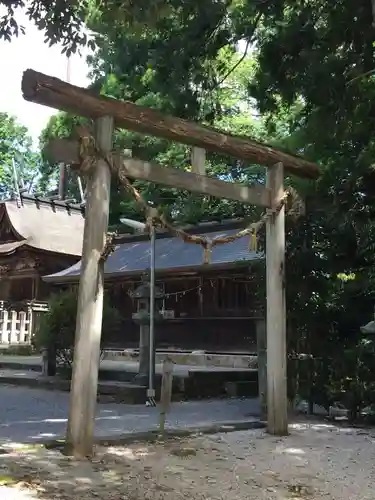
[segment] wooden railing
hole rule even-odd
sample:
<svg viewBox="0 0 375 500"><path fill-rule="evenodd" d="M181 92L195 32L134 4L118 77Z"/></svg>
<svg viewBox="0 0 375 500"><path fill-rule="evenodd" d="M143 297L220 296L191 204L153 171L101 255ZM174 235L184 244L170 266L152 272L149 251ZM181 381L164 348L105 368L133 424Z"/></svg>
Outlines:
<svg viewBox="0 0 375 500"><path fill-rule="evenodd" d="M4 347L24 345L29 345L35 332L40 314L47 310L47 307L45 303L34 303L30 302L13 306L4 302L0 302L0 348Z"/></svg>

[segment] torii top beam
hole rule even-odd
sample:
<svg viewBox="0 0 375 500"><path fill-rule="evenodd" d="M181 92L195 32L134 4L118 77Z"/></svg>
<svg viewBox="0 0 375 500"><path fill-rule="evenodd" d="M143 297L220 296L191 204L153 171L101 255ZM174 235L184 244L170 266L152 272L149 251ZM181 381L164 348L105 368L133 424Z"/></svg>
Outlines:
<svg viewBox="0 0 375 500"><path fill-rule="evenodd" d="M158 112L149 108L143 107L127 101L122 101L98 95L89 90L75 86L53 77L29 69L24 72L22 82L22 89L23 95L26 100L94 119L107 115L112 116L117 127L125 128L130 130L160 137L170 140L201 148L218 153L232 156L242 160L267 166L271 166L278 162L282 162L286 171L300 177L315 179L319 176L319 169L316 164L260 143L241 137L229 135L211 128Z"/></svg>

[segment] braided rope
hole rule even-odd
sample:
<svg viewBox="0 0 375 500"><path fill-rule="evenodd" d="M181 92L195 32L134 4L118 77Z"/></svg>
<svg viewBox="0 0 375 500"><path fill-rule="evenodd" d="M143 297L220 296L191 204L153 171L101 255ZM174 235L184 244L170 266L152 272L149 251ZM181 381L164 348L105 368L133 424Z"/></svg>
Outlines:
<svg viewBox="0 0 375 500"><path fill-rule="evenodd" d="M130 193L145 212L146 216L146 226L149 228L153 226L160 226L165 228L180 238L186 243L197 244L202 246L204 253L203 258L204 264L209 264L211 252L214 246L230 243L236 240L244 237L250 235L249 251L258 251L258 241L257 236L259 232L273 215L279 213L285 205L288 215L298 216L303 210L303 204L294 189L288 188L279 202L276 207L267 210L256 223L252 223L246 228L240 231L235 234L211 239L205 236L195 235L190 234L180 228L173 226L167 219L164 214L159 213L158 209L149 205L142 195L133 185L122 170L115 164L112 154L104 154L97 145L93 136L88 128L81 126L77 130L80 143L80 161L79 170L83 173L88 174L95 165L97 160L101 158L107 163L113 173L117 175L122 186ZM108 233L101 258L104 260L114 251L115 247L113 241L116 233Z"/></svg>
<svg viewBox="0 0 375 500"><path fill-rule="evenodd" d="M117 235L117 233L115 232L110 232L106 234L105 244L100 256L100 261L105 262L111 254L115 251L116 247L114 240Z"/></svg>

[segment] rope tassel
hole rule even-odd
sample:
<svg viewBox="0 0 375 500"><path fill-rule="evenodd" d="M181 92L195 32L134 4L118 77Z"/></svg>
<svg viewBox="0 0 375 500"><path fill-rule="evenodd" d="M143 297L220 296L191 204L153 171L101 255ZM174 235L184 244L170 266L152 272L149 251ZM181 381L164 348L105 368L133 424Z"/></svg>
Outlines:
<svg viewBox="0 0 375 500"><path fill-rule="evenodd" d="M204 250L203 259L203 264L210 264L211 260L212 246L212 242L205 241L203 246Z"/></svg>
<svg viewBox="0 0 375 500"><path fill-rule="evenodd" d="M250 238L249 247L249 251L253 252L257 252L258 248L258 245L257 232L255 228L252 228Z"/></svg>

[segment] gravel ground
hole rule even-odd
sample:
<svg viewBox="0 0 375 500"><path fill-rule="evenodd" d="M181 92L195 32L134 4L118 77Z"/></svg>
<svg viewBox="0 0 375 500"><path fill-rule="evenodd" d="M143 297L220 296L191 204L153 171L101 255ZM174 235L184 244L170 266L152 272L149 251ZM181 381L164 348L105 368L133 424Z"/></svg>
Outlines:
<svg viewBox="0 0 375 500"><path fill-rule="evenodd" d="M36 498L44 500L72 500L78 498L82 500L152 500L177 500L186 498L197 500L275 500L293 499L374 500L375 470L373 466L375 431L363 431L330 425L322 422L309 422L302 420L290 426L291 435L284 438L274 438L261 431L245 431L207 436L199 436L153 444L136 444L126 447L98 448L93 462L78 462L63 456L59 452L36 448L13 451L9 454L0 455L0 483L16 481L12 488L0 490L0 500L31 500Z"/></svg>

